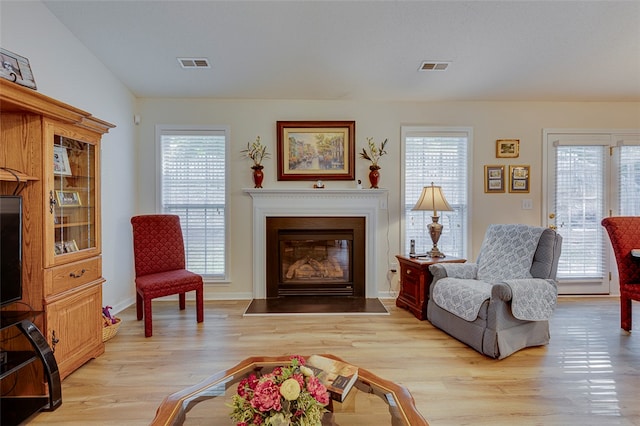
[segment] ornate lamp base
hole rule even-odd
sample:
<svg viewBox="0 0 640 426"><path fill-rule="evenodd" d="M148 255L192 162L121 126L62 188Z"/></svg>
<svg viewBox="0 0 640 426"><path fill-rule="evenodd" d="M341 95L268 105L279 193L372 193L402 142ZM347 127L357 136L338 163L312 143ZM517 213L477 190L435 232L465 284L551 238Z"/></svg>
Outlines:
<svg viewBox="0 0 640 426"><path fill-rule="evenodd" d="M447 257L438 249L437 244L441 235L442 230L443 226L438 223L439 219L439 216L432 216L432 223L428 225L429 232L433 243L433 247L427 254L432 258L442 258Z"/></svg>
<svg viewBox="0 0 640 426"><path fill-rule="evenodd" d="M445 254L440 251L437 247L438 246L434 246L427 254L430 258L445 258L446 256Z"/></svg>

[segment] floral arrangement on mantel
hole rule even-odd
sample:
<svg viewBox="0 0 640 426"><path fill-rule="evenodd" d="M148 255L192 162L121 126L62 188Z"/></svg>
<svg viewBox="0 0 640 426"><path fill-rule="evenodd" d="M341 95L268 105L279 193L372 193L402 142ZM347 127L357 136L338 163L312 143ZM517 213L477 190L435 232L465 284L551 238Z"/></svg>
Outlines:
<svg viewBox="0 0 640 426"><path fill-rule="evenodd" d="M280 426L320 426L322 417L326 410L324 407L329 403L330 398L327 389L314 374L312 370L305 366L306 361L302 356L294 355L291 359L291 365L276 367L272 372L259 376L253 373L239 383L237 389L230 406L233 410L230 415L231 419L237 422L237 426L263 425Z"/></svg>
<svg viewBox="0 0 640 426"><path fill-rule="evenodd" d="M362 149L362 152L360 152L360 157L371 162L370 169L375 170L380 169L378 162L381 157L387 153L385 149L388 139L385 139L378 148L372 137L367 138L368 147L369 151L365 148Z"/></svg>
<svg viewBox="0 0 640 426"><path fill-rule="evenodd" d="M269 158L270 155L267 151L267 147L261 143L260 136L257 136L255 142L247 142L247 149L241 151L246 157L252 160L254 164L252 167L254 169L262 169L262 160Z"/></svg>

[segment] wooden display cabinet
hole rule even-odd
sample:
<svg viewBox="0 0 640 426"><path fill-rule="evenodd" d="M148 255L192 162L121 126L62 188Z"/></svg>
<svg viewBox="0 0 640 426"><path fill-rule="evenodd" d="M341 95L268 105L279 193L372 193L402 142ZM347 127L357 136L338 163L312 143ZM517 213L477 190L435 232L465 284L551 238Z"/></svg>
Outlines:
<svg viewBox="0 0 640 426"><path fill-rule="evenodd" d="M396 255L399 262L400 270L400 291L396 302L396 306L406 309L415 315L417 319L424 320L427 318L427 305L429 297L429 287L433 278L432 273L428 270L430 265L438 263L463 263L467 260L453 257L437 258L414 258Z"/></svg>
<svg viewBox="0 0 640 426"><path fill-rule="evenodd" d="M102 273L101 250L100 165L100 150L101 136L115 126L99 119L86 112L5 80L0 80L0 194L19 193L23 199L23 296L21 301L3 308L3 310L33 310L42 312L36 323L54 352L62 380L85 362L105 352L102 337Z"/></svg>

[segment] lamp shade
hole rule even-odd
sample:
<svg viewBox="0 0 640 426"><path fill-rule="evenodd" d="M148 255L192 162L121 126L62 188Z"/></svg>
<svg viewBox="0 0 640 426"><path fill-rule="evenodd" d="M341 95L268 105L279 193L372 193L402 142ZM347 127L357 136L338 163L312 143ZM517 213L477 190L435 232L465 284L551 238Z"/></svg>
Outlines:
<svg viewBox="0 0 640 426"><path fill-rule="evenodd" d="M423 187L421 195L415 206L414 206L412 210L429 210L433 211L433 216L437 216L437 211L451 211L453 210L446 200L443 194L440 186L434 186L432 182L431 186Z"/></svg>

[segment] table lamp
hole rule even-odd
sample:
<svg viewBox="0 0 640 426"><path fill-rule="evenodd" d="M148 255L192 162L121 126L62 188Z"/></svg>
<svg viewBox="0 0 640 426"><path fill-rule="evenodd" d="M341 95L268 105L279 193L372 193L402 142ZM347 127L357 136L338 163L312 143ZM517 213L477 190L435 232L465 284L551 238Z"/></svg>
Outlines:
<svg viewBox="0 0 640 426"><path fill-rule="evenodd" d="M438 222L439 220L438 211L451 211L453 210L446 200L443 194L440 186L434 186L433 181L430 186L423 187L421 195L418 201L412 210L417 211L433 211L432 219L432 223L428 225L429 232L433 243L433 248L426 254L430 257L435 258L443 258L446 256L438 249L437 244L441 235L443 226Z"/></svg>

